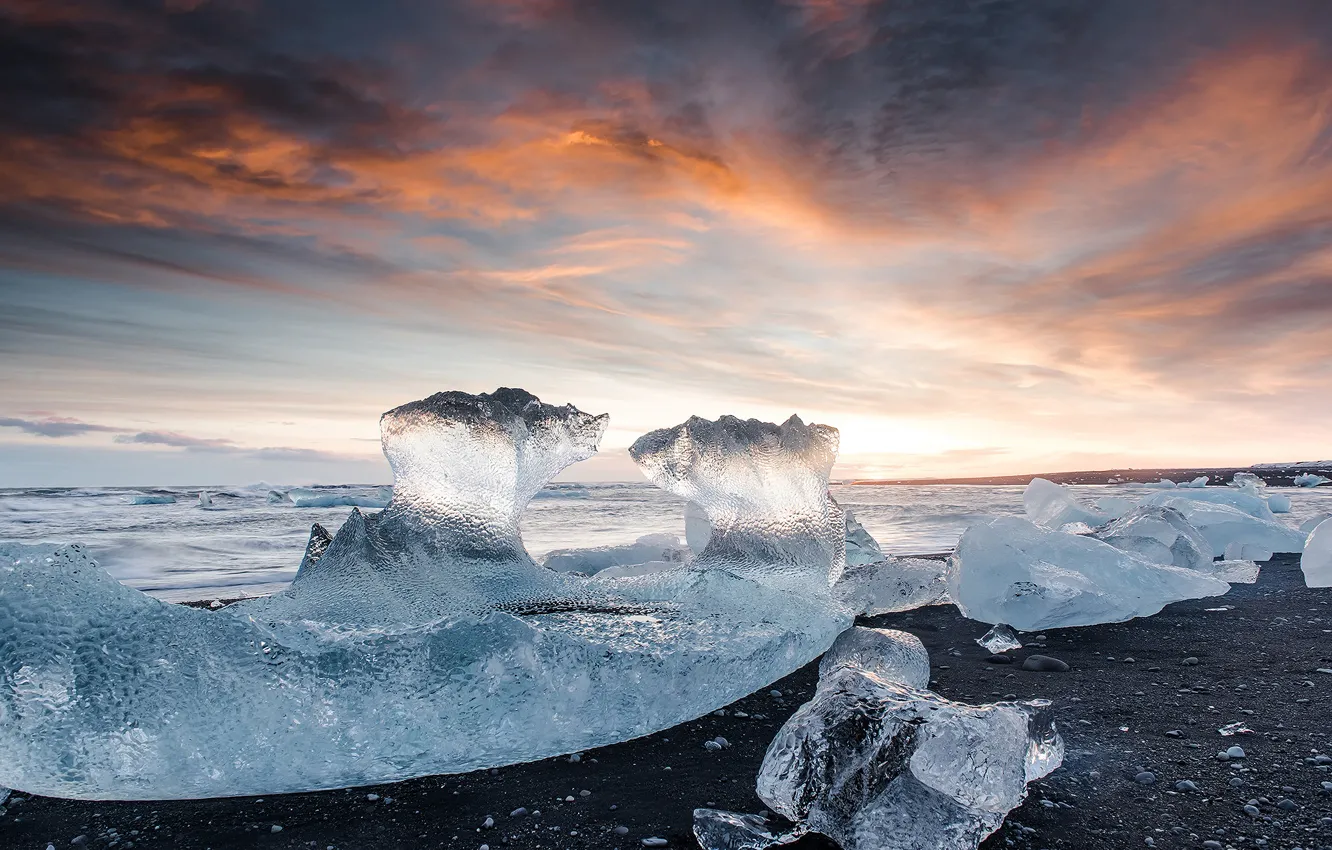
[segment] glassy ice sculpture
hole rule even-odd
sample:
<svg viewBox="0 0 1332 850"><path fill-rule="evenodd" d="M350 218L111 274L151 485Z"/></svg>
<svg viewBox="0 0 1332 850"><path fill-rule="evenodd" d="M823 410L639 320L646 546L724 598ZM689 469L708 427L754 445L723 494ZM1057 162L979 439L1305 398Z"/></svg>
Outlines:
<svg viewBox="0 0 1332 850"><path fill-rule="evenodd" d="M280 594L211 611L165 603L117 583L78 546L0 546L0 786L53 796L92 799L165 799L279 793L367 784L516 763L626 740L705 714L786 675L822 653L852 619L828 589L844 567L844 519L825 492L838 441L835 429L792 419L780 426L726 417L654 432L637 441L631 453L651 479L697 503L714 530L704 550L683 569L613 580L556 572L536 565L523 547L518 522L529 499L561 469L594 453L607 418L543 403L523 390L501 389L491 394L442 393L392 410L381 419L383 446L396 476L392 499L380 514L355 511L334 536L316 526L294 582Z"/></svg>

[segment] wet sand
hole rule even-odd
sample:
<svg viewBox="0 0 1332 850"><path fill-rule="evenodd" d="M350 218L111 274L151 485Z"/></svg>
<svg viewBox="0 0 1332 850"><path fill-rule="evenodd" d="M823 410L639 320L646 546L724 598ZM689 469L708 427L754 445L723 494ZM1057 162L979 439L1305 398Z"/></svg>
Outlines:
<svg viewBox="0 0 1332 850"><path fill-rule="evenodd" d="M1039 783L984 848L1142 848L1150 841L1156 848L1332 848L1332 800L1320 783L1331 782L1332 758L1332 672L1332 626L1332 590L1305 589L1296 556L1280 556L1264 565L1258 585L1236 585L1227 596L1172 605L1160 614L1120 624L1046 631L1044 645L1013 651L1014 665L991 664L974 640L987 629L946 605L867 620L863 624L904 629L920 636L931 655L935 690L947 697L969 702L1041 697L1053 700L1068 752L1063 767ZM700 805L757 813L754 778L777 727L813 692L817 665L811 665L726 710L645 738L583 753L576 763L565 757L495 770L347 790L257 798L141 803L64 801L16 793L0 820L0 848L90 847L189 848L480 848L639 848L643 838L661 837L677 848L692 848L691 812ZM1073 666L1069 673L1022 672L1020 660L1032 652L1056 656ZM1238 743L1247 757L1222 763L1215 754ZM1225 738L1216 730L1237 721L1253 732ZM709 752L702 743L720 734L733 745ZM829 843L809 837L798 848L831 847ZM1157 777L1149 786L1134 780L1145 769ZM1181 780L1194 782L1197 791L1175 791ZM1255 799L1257 816L1242 808Z"/></svg>

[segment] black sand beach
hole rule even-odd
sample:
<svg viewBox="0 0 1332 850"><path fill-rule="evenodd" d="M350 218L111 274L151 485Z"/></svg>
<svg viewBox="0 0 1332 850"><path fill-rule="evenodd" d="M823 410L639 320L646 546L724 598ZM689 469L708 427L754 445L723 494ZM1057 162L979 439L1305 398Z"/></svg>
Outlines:
<svg viewBox="0 0 1332 850"><path fill-rule="evenodd" d="M1280 556L1264 565L1258 585L1234 587L1226 597L1178 603L1153 617L1114 625L1048 631L1011 656L1018 662L1030 653L1052 654L1073 666L1068 673L1025 673L1018 664L994 664L974 641L986 629L946 606L875 618L865 624L907 630L921 637L930 653L938 693L967 702L1043 697L1053 699L1068 752L1063 767L1038 784L985 848L1332 848L1332 798L1321 784L1332 780L1332 591L1305 589L1296 556ZM726 710L649 737L584 753L576 763L564 758L465 775L436 777L374 787L262 798L137 803L64 801L16 793L0 818L0 848L238 848L510 848L635 848L647 837L665 838L671 847L692 848L691 810L702 805L755 813L764 807L754 794L754 777L776 729L813 690L817 665L811 665ZM1217 729L1238 721L1253 732L1224 738ZM1246 757L1219 762L1218 751L1241 745ZM702 743L720 734L731 748L709 752ZM832 846L811 837L800 848ZM1146 771L1155 777L1148 785L1136 778ZM1186 780L1197 789L1175 790Z"/></svg>

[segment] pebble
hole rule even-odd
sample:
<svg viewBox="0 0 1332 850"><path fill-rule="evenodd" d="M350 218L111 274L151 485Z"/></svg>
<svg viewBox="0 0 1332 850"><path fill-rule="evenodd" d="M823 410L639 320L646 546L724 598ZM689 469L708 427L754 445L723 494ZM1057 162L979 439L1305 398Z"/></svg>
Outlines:
<svg viewBox="0 0 1332 850"><path fill-rule="evenodd" d="M374 802L379 800L380 796L375 793L368 793L365 797L367 801Z"/></svg>
<svg viewBox="0 0 1332 850"><path fill-rule="evenodd" d="M776 689L772 689L774 690L770 690L769 695L774 698L781 698L783 695L781 691Z"/></svg>
<svg viewBox="0 0 1332 850"><path fill-rule="evenodd" d="M1246 757L1246 754L1242 747L1237 745L1229 747L1226 751L1227 756L1231 759L1242 759Z"/></svg>
<svg viewBox="0 0 1332 850"><path fill-rule="evenodd" d="M994 664L1011 664L1014 660L1002 654L993 654L984 659L987 663Z"/></svg>
<svg viewBox="0 0 1332 850"><path fill-rule="evenodd" d="M1188 792L1197 791L1198 788L1194 782L1190 780L1181 780L1176 782L1175 787L1176 790L1182 792Z"/></svg>
<svg viewBox="0 0 1332 850"><path fill-rule="evenodd" d="M614 827L613 832L618 835L624 835L628 834L629 830L626 826L620 825Z"/></svg>
<svg viewBox="0 0 1332 850"><path fill-rule="evenodd" d="M1202 847L1206 850L1224 850L1224 846L1221 842L1214 840L1207 840L1203 842Z"/></svg>
<svg viewBox="0 0 1332 850"><path fill-rule="evenodd" d="M493 828L495 822L492 816L487 816L483 822L482 828L487 829Z"/></svg>
<svg viewBox="0 0 1332 850"><path fill-rule="evenodd" d="M1229 781L1229 785L1232 787L1239 787L1244 784L1244 780L1240 777L1236 776L1237 777L1232 777Z"/></svg>
<svg viewBox="0 0 1332 850"><path fill-rule="evenodd" d="M581 755L576 753L570 755L568 759L569 763L577 763L581 762Z"/></svg>
<svg viewBox="0 0 1332 850"><path fill-rule="evenodd" d="M729 741L725 738L721 736L717 736L713 740L724 748L728 748L731 746Z"/></svg>
<svg viewBox="0 0 1332 850"><path fill-rule="evenodd" d="M1181 738L1185 737L1185 733L1181 730L1176 729L1174 730L1169 730L1164 733L1167 737L1176 738Z"/></svg>
<svg viewBox="0 0 1332 850"><path fill-rule="evenodd" d="M274 824L270 827L270 831L273 835L279 833L283 831L283 827L278 824Z"/></svg>
<svg viewBox="0 0 1332 850"><path fill-rule="evenodd" d="M528 810L524 807L520 807L510 812L510 817L522 817L528 815Z"/></svg>
<svg viewBox="0 0 1332 850"><path fill-rule="evenodd" d="M480 850L490 850L489 845L487 844L483 844L477 849Z"/></svg>
<svg viewBox="0 0 1332 850"><path fill-rule="evenodd" d="M1155 783L1156 779L1155 774L1149 771L1143 771L1136 774L1134 778L1135 781L1140 784L1146 785Z"/></svg>
<svg viewBox="0 0 1332 850"><path fill-rule="evenodd" d="M591 795L590 790L584 789L579 791L579 795L582 797L587 797Z"/></svg>
<svg viewBox="0 0 1332 850"><path fill-rule="evenodd" d="M1034 672L1067 672L1071 669L1066 662L1053 657L1041 655L1031 655L1026 658L1021 665L1022 670Z"/></svg>
<svg viewBox="0 0 1332 850"><path fill-rule="evenodd" d="M82 846L88 844L88 836L85 834L81 834L71 839L71 844L75 846Z"/></svg>
<svg viewBox="0 0 1332 850"><path fill-rule="evenodd" d="M1281 798L1276 803L1277 808L1287 811L1293 811L1297 809L1299 805L1289 798Z"/></svg>
<svg viewBox="0 0 1332 850"><path fill-rule="evenodd" d="M709 751L720 751L723 747L714 740L706 740L703 745L704 748Z"/></svg>
<svg viewBox="0 0 1332 850"><path fill-rule="evenodd" d="M643 838L641 844L646 847L663 847L668 845L668 841L666 839L658 837Z"/></svg>
<svg viewBox="0 0 1332 850"><path fill-rule="evenodd" d="M1257 817L1260 815L1260 811L1255 805L1247 804L1243 807L1243 811L1251 817Z"/></svg>
<svg viewBox="0 0 1332 850"><path fill-rule="evenodd" d="M1194 666L1200 663L1197 657L1190 656L1183 659L1182 664L1186 666Z"/></svg>

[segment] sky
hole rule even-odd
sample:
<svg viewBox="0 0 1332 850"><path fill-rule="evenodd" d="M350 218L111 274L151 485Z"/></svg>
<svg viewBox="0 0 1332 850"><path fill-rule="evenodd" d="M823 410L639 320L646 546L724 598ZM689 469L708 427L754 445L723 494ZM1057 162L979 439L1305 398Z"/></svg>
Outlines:
<svg viewBox="0 0 1332 850"><path fill-rule="evenodd" d="M566 471L571 480L634 480L625 448L641 433L698 415L782 420L792 414L841 429L838 478L949 476L1321 459L1332 456L1332 19L1324 2L1045 0L680 0L668 3L621 0L0 0L0 468L0 486L388 482L377 434L380 412L440 390L514 386L612 418L600 455Z"/></svg>

